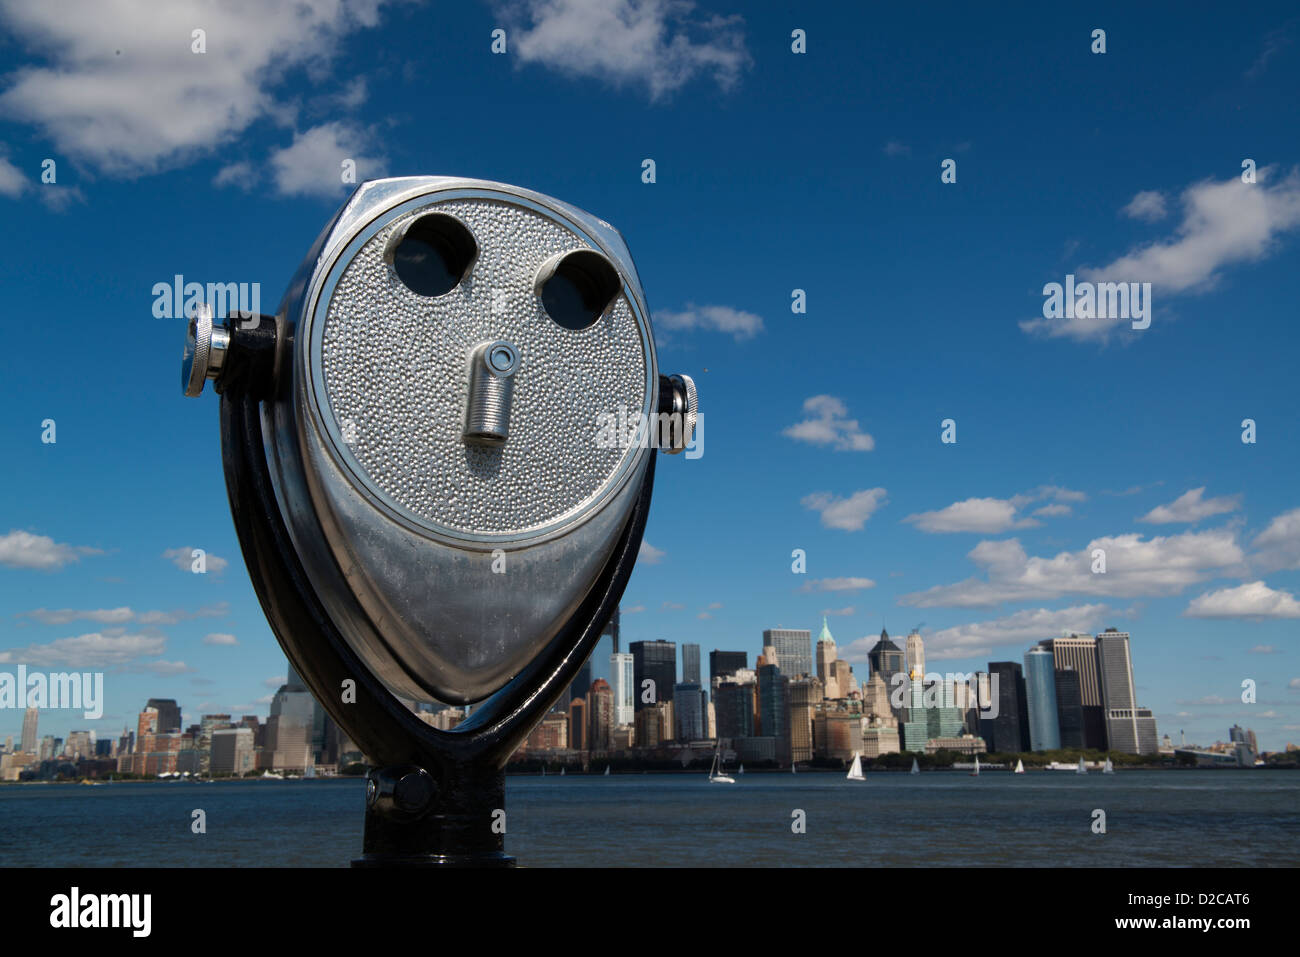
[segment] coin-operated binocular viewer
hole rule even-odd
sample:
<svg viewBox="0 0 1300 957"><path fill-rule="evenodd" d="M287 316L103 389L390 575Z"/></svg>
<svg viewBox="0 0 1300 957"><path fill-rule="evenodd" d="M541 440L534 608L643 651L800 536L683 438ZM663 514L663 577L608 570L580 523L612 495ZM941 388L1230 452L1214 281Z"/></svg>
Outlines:
<svg viewBox="0 0 1300 957"><path fill-rule="evenodd" d="M361 185L316 240L274 316L214 317L202 306L189 323L181 375L185 395L198 395L210 378L219 394L222 452L231 509L252 583L283 650L316 698L374 765L367 775L364 852L356 864L507 865L502 829L505 761L577 676L626 587L643 536L658 451L677 452L693 443L698 400L690 377L659 374L648 308L630 253L615 228L549 196L497 183L442 176L375 180ZM432 728L408 708L409 701L477 705L451 732ZM611 440L608 422L632 423Z"/></svg>

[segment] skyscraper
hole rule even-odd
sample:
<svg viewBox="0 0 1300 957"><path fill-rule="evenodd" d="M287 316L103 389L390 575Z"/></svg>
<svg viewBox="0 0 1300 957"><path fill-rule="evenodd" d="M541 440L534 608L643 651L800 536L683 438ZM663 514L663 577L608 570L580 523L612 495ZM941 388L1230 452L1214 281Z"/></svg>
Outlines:
<svg viewBox="0 0 1300 957"><path fill-rule="evenodd" d="M747 668L747 653L742 651L721 651L716 649L710 652L709 658L711 686L720 678L732 675L739 669Z"/></svg>
<svg viewBox="0 0 1300 957"><path fill-rule="evenodd" d="M628 647L633 657L634 695L634 710L638 712L657 703L672 700L677 671L675 643L661 640L632 642ZM653 682L653 694L648 701L644 683L647 679ZM671 729L664 730L671 736Z"/></svg>
<svg viewBox="0 0 1300 957"><path fill-rule="evenodd" d="M182 720L180 708L174 699L158 699L150 698L146 704L146 708L156 708L158 713L157 733L162 733L180 732Z"/></svg>
<svg viewBox="0 0 1300 957"><path fill-rule="evenodd" d="M789 681L791 754L792 760L798 762L811 760L813 756L813 737L814 719L818 706L823 701L823 687L820 678L808 676L794 679Z"/></svg>
<svg viewBox="0 0 1300 957"><path fill-rule="evenodd" d="M1092 636L1073 634L1067 637L1043 640L1040 645L1053 652L1055 670L1073 669L1077 673L1081 703L1084 743L1083 747L1100 750L1106 748L1106 731L1097 666L1097 642Z"/></svg>
<svg viewBox="0 0 1300 957"><path fill-rule="evenodd" d="M25 710L21 736L21 750L25 753L35 753L37 747L38 709L34 707L29 707Z"/></svg>
<svg viewBox="0 0 1300 957"><path fill-rule="evenodd" d="M777 657L777 664L782 674L788 678L814 673L813 665L811 632L807 630L787 629L769 629L763 631L763 647L771 646L775 648Z"/></svg>
<svg viewBox="0 0 1300 957"><path fill-rule="evenodd" d="M898 673L907 674L903 653L890 639L886 630L882 628L879 640L868 654L869 667L872 674L880 674L887 687L892 693L893 689L892 677Z"/></svg>
<svg viewBox="0 0 1300 957"><path fill-rule="evenodd" d="M701 740L704 736L705 717L705 700L704 693L697 682L681 682L676 685L673 698L674 714L676 725L676 740L681 741Z"/></svg>
<svg viewBox="0 0 1300 957"><path fill-rule="evenodd" d="M905 658L906 667L909 675L920 675L923 679L925 672L925 656L923 639L917 630L913 629L907 637L905 644L906 653Z"/></svg>
<svg viewBox="0 0 1300 957"><path fill-rule="evenodd" d="M989 751L1006 752L1021 752L1029 749L1029 729L1024 677L1021 665L1015 662L990 662L989 667L990 688L996 681L997 716L992 718L980 718L981 736L985 738Z"/></svg>
<svg viewBox="0 0 1300 957"><path fill-rule="evenodd" d="M587 695L588 725L588 741L590 750L607 752L611 748L614 716L614 696L610 685L603 679L598 679L593 682Z"/></svg>
<svg viewBox="0 0 1300 957"><path fill-rule="evenodd" d="M826 617L823 616L823 626L816 642L816 677L821 681L826 697L835 698L841 697L828 687L831 677L831 663L837 659L837 649L836 644L829 630Z"/></svg>
<svg viewBox="0 0 1300 957"><path fill-rule="evenodd" d="M723 738L751 737L755 735L754 719L756 685L752 682L742 683L722 680L716 687L714 697L717 725L717 736Z"/></svg>
<svg viewBox="0 0 1300 957"><path fill-rule="evenodd" d="M291 685L287 683L280 688L272 699L263 748L264 759L270 768L303 771L314 764L312 738L315 700L302 684Z"/></svg>
<svg viewBox="0 0 1300 957"><path fill-rule="evenodd" d="M1107 745L1109 749L1132 754L1152 753L1158 750L1158 739L1154 717L1148 709L1140 709L1137 704L1129 644L1130 634L1109 628L1096 636L1097 652L1097 668L1101 683L1101 696L1106 718Z"/></svg>
<svg viewBox="0 0 1300 957"><path fill-rule="evenodd" d="M1054 670L1061 748L1086 748L1083 711L1078 672L1071 667Z"/></svg>
<svg viewBox="0 0 1300 957"><path fill-rule="evenodd" d="M585 698L575 698L570 701L569 708L569 749L577 751L588 751L587 707Z"/></svg>
<svg viewBox="0 0 1300 957"><path fill-rule="evenodd" d="M634 719L634 672L633 657L629 652L611 654L611 673L614 708L614 721L616 725L631 725Z"/></svg>
<svg viewBox="0 0 1300 957"><path fill-rule="evenodd" d="M1061 747L1053 654L1041 646L1035 646L1026 652L1024 658L1024 673L1029 723L1030 748L1035 751L1057 750Z"/></svg>
<svg viewBox="0 0 1300 957"><path fill-rule="evenodd" d="M682 682L701 685L701 650L699 644L682 644Z"/></svg>
<svg viewBox="0 0 1300 957"><path fill-rule="evenodd" d="M788 757L790 737L789 714L789 679L782 673L777 665L765 664L758 669L758 690L760 717L760 736L776 738L778 760Z"/></svg>

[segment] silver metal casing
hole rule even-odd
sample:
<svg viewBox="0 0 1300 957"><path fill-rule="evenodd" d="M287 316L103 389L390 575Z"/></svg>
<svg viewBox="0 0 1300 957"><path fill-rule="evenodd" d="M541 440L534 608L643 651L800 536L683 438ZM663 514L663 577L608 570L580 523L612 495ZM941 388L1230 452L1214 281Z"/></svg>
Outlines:
<svg viewBox="0 0 1300 957"><path fill-rule="evenodd" d="M639 495L651 449L640 443L599 441L611 417L630 429L658 406L658 370L648 309L634 264L621 235L607 223L555 199L505 184L449 177L409 177L362 183L315 243L279 306L288 334L278 364L278 396L263 406L268 465L289 533L315 591L353 650L400 697L458 703L480 700L502 687L544 648L575 610L605 565ZM448 213L469 227L478 255L454 289L442 296L424 297L405 287L385 255L389 237L426 212ZM614 265L623 287L592 326L577 331L552 321L537 294L536 275L554 256L582 248L598 251ZM478 344L507 339L518 351L507 439L500 447L464 442L468 359Z"/></svg>

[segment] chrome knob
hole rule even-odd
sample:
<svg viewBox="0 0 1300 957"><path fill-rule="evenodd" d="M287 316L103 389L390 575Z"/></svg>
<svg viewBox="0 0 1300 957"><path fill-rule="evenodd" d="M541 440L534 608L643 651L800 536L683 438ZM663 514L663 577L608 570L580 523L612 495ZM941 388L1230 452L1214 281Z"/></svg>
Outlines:
<svg viewBox="0 0 1300 957"><path fill-rule="evenodd" d="M202 392L206 381L217 377L221 370L230 345L230 333L224 322L214 321L211 305L199 304L189 321L182 358L181 381L184 395L191 397L199 396Z"/></svg>
<svg viewBox="0 0 1300 957"><path fill-rule="evenodd" d="M669 376L667 382L672 395L660 405L671 415L680 416L680 429L672 429L669 433L672 437L671 445L661 448L666 454L679 454L692 442L698 418L698 396L692 377L682 374Z"/></svg>

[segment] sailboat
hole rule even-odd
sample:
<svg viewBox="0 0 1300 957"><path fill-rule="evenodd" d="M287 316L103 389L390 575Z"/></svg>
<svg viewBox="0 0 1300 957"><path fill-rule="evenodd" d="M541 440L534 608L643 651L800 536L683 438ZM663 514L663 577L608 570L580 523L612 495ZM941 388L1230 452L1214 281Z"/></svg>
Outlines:
<svg viewBox="0 0 1300 957"><path fill-rule="evenodd" d="M607 765L604 772L604 775L607 776L610 774L610 767L611 766Z"/></svg>
<svg viewBox="0 0 1300 957"><path fill-rule="evenodd" d="M1079 760L1078 765L1076 771L1077 774L1088 774L1085 764L1083 756L1081 756Z"/></svg>
<svg viewBox="0 0 1300 957"><path fill-rule="evenodd" d="M743 763L739 764L738 773L739 774L743 775L745 773L744 770Z"/></svg>
<svg viewBox="0 0 1300 957"><path fill-rule="evenodd" d="M545 765L543 765L541 771L541 776L546 776L546 769Z"/></svg>
<svg viewBox="0 0 1300 957"><path fill-rule="evenodd" d="M1102 771L1103 774L1114 774L1114 769L1111 759L1107 755Z"/></svg>
<svg viewBox="0 0 1300 957"><path fill-rule="evenodd" d="M860 754L855 751L852 764L846 776L849 781L865 781L866 779L863 772Z"/></svg>
<svg viewBox="0 0 1300 957"><path fill-rule="evenodd" d="M979 776L980 771L980 767L979 763L978 754L975 754L974 769L970 772L970 776Z"/></svg>
<svg viewBox="0 0 1300 957"><path fill-rule="evenodd" d="M565 769L563 766L561 769L560 775L563 776L565 775Z"/></svg>
<svg viewBox="0 0 1300 957"><path fill-rule="evenodd" d="M1017 774L1021 774L1025 773L1025 772L1022 760L1018 759L1017 764L1013 772L1013 773Z"/></svg>
<svg viewBox="0 0 1300 957"><path fill-rule="evenodd" d="M911 769L909 773L912 774L919 774L919 767L918 760L914 757Z"/></svg>
<svg viewBox="0 0 1300 957"><path fill-rule="evenodd" d="M732 784L736 783L734 778L721 772L720 761L720 739L718 739L718 743L715 747L715 753L712 765L710 769L709 778L710 783L725 783Z"/></svg>

